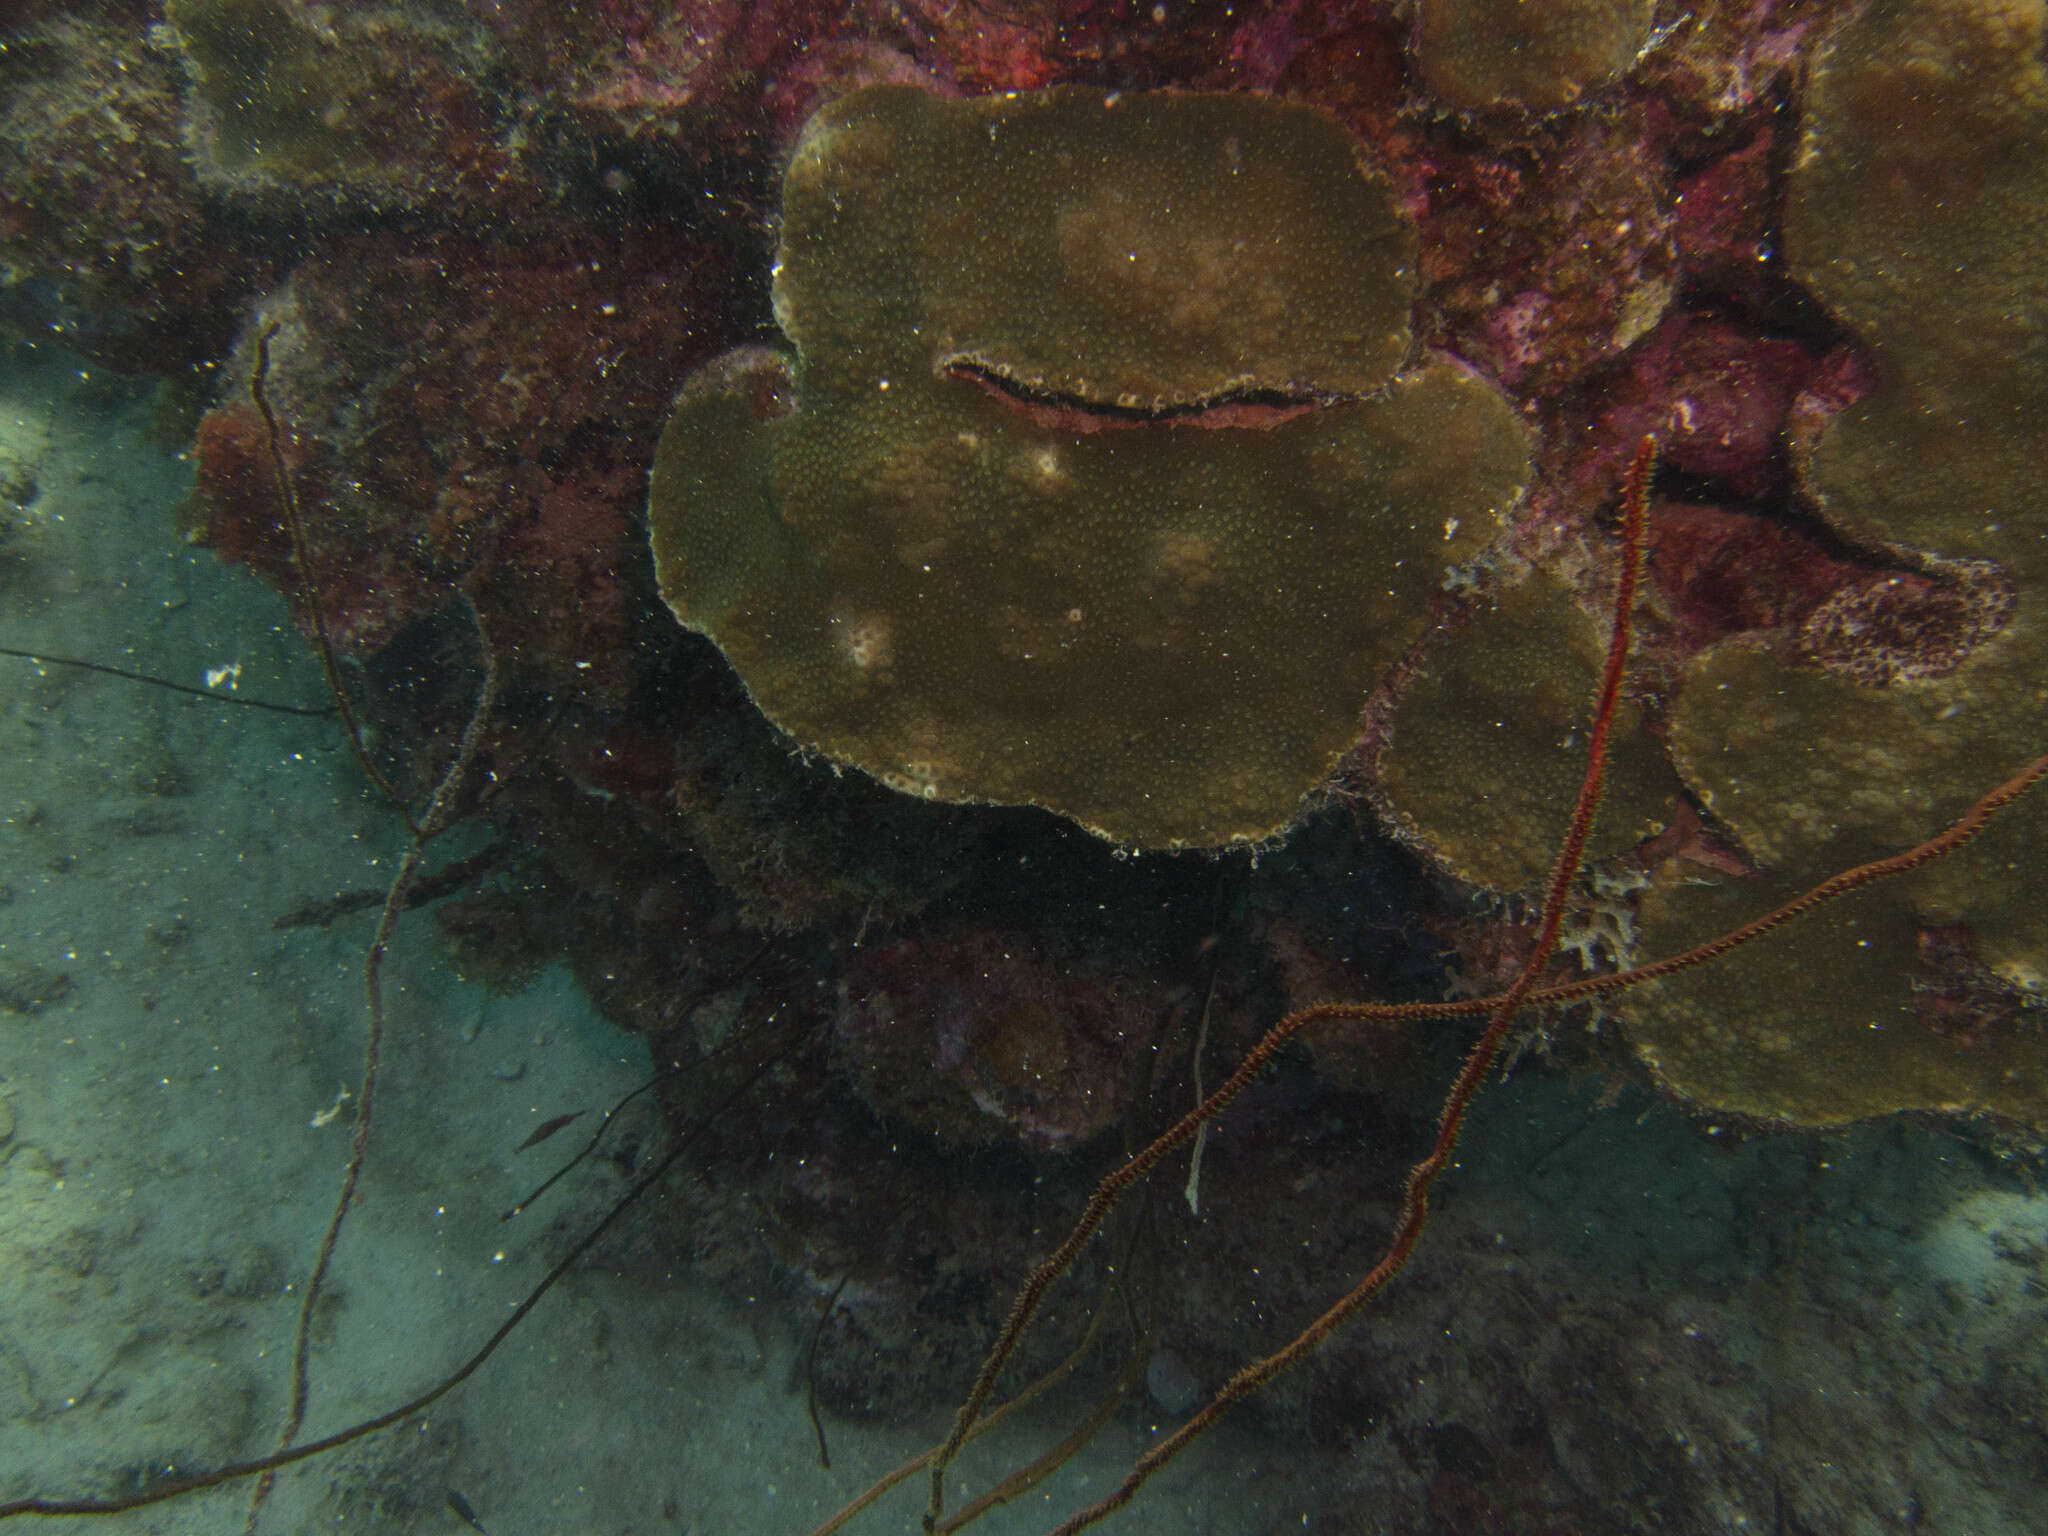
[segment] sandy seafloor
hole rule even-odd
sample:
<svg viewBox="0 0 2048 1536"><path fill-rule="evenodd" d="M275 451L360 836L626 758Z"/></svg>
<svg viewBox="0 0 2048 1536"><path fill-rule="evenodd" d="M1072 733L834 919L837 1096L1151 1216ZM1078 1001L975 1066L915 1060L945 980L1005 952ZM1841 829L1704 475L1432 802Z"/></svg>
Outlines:
<svg viewBox="0 0 2048 1536"><path fill-rule="evenodd" d="M383 889L405 844L402 828L367 785L335 722L222 706L107 677L0 656L0 959L14 1006L0 1010L0 1311L0 1497L87 1492L271 1450L284 1411L297 1290L333 1204L351 1136L352 1101L324 1126L310 1123L361 1079L363 954L376 914L282 932L273 919L344 889ZM796 1368L804 1342L778 1298L752 1308L681 1277L590 1271L568 1278L477 1375L425 1417L279 1478L262 1530L462 1531L445 1491L459 1488L493 1536L800 1533L943 1434L950 1404L897 1431L830 1422L832 1471L822 1471ZM405 1401L462 1360L625 1185L607 1170L576 1176L515 1224L498 1218L579 1145L594 1117L520 1157L513 1150L549 1116L609 1105L648 1077L645 1045L597 1018L562 969L508 1001L459 981L441 960L429 918L406 918L383 970L388 1021L369 1169L336 1257L313 1373L306 1439ZM276 592L177 538L173 516L190 471L151 431L150 399L61 355L13 352L0 376L0 461L32 468L36 487L0 557L0 642L202 684L209 669L238 664L240 695L320 706L325 683ZM1176 1472L1128 1529L1249 1531L1279 1509L1250 1461L1224 1457ZM141 1512L55 1526L115 1533L239 1531L247 1484ZM1145 1445L1144 1425L1121 1423L1044 1496L1062 1511L1103 1492ZM856 1530L914 1529L919 1497L906 1488ZM1044 1499L987 1522L997 1532L1048 1526ZM986 1485L967 1464L960 1497Z"/></svg>
<svg viewBox="0 0 2048 1536"><path fill-rule="evenodd" d="M106 677L0 657L0 1498L86 1492L269 1449L282 1414L296 1295L342 1173L352 1110L314 1124L360 1076L362 957L374 915L284 932L272 920L311 900L388 881L403 834L365 784L334 723L225 707ZM1598 1088L1533 1072L1480 1101L1466 1164L1445 1191L1465 1212L1446 1244L1497 1219L1497 1245L1579 1273L1668 1321L1675 1264L1745 1277L1680 1300L1744 1370L1691 1407L1701 1456L1779 1456L1776 1527L1783 1531L2011 1533L2048 1531L2048 1197L2031 1191L2028 1164L1928 1124L1885 1125L1842 1137L1728 1142L1640 1091L1604 1107ZM831 1422L833 1469L821 1470L795 1367L803 1341L780 1302L719 1296L687 1277L591 1269L575 1274L471 1381L424 1418L282 1477L262 1529L460 1532L444 1492L460 1488L493 1535L800 1532L943 1431L949 1404L900 1429ZM385 972L390 1031L364 1197L341 1243L314 1362L310 1436L402 1401L467 1355L621 1185L608 1170L579 1173L536 1215L506 1227L497 1219L578 1137L513 1154L547 1116L608 1103L645 1078L645 1049L597 1018L561 971L506 1000L454 978L418 914L404 921ZM26 467L35 483L0 549L0 641L201 682L209 668L239 665L240 694L319 705L322 679L275 592L178 541L172 514L188 472L150 432L150 400L53 352L14 351L0 374L0 468ZM1370 1492L1376 1449L1294 1462L1248 1418L1204 1444L1107 1529L1250 1533L1302 1528L1330 1485ZM1133 1407L1055 1482L983 1527L1024 1532L1108 1488L1163 1420ZM239 1531L245 1486L111 1519L53 1523L67 1531ZM915 1530L917 1495L905 1489L854 1530ZM1750 1510L1730 1512L1726 1529L1771 1529ZM988 1478L971 1460L956 1484L964 1497ZM1514 1346L1512 1319L1470 1322Z"/></svg>

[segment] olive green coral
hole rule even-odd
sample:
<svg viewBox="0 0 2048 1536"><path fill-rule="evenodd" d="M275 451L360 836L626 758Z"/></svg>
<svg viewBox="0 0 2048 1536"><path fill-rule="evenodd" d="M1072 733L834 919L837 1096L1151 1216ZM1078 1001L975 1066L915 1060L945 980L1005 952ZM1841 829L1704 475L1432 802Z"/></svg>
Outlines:
<svg viewBox="0 0 2048 1536"><path fill-rule="evenodd" d="M658 449L650 486L650 527L662 594L683 621L719 643L762 710L802 745L926 798L1042 805L1118 841L1148 846L1213 846L1277 833L1352 742L1364 696L1421 633L1446 570L1492 538L1529 474L1525 432L1500 396L1456 364L1429 361L1405 371L1416 237L1388 187L1342 130L1318 113L1265 98L1075 91L960 102L879 86L828 106L803 132L785 180L774 308L797 355L755 350L713 364L682 391Z"/></svg>
<svg viewBox="0 0 2048 1536"><path fill-rule="evenodd" d="M1809 485L1828 516L1865 538L1957 556L2016 561L2048 577L2048 483L2040 474L2041 445L2048 440L2048 148L2048 9L2038 0L1878 0L1817 51L1810 76L1804 142L1788 188L1786 244L1798 276L1856 333L1878 362L1878 388L1831 423L1812 452Z"/></svg>
<svg viewBox="0 0 2048 1536"><path fill-rule="evenodd" d="M1422 0L1416 27L1415 46L1418 64L1431 91L1446 104L1467 112L1511 104L1547 113L1569 106L1587 92L1616 80L1636 59L1651 37L1655 0Z"/></svg>
<svg viewBox="0 0 2048 1536"><path fill-rule="evenodd" d="M1606 636L1562 581L1538 569L1503 592L1430 650L1392 708L1374 772L1384 809L1397 826L1462 881L1503 891L1533 888L1550 868L1570 820L1580 782ZM1605 795L1589 853L1596 859L1633 846L1668 822L1681 794L1679 782L1656 744L1641 730L1641 711L1626 699L1617 712Z"/></svg>
<svg viewBox="0 0 2048 1536"><path fill-rule="evenodd" d="M2048 815L2036 797L2007 812L1978 842L1924 871L1880 885L1797 923L1725 963L1652 986L1624 1001L1637 1047L1669 1087L1724 1110L1817 1125L1902 1109L1985 1112L2048 1129L2048 1033L2017 1018L1983 1036L1933 1027L1921 950L1932 934L1965 931L1980 992L2022 1006L2047 986ZM1901 850L1939 829L2039 748L2041 722L2048 717L2048 649L2037 625L2023 617L1948 676L1877 687L1787 664L1760 647L1721 646L1691 669L1672 729L1672 751L1688 781L1769 872L1749 881L1665 888L1645 898L1642 929L1649 952L1672 953L1735 925L1845 866Z"/></svg>
<svg viewBox="0 0 2048 1536"><path fill-rule="evenodd" d="M2048 715L2048 625L2037 610L2048 581L2048 489L2037 469L2048 422L2048 288L2038 256L2048 235L2048 80L2040 0L1879 0L1817 54L1809 88L1805 144L1790 185L1790 243L1796 271L1875 353L1879 388L1831 422L1802 465L1807 488L1823 515L1850 541L1887 547L1922 572L1899 580L1900 598L1852 593L1775 648L1728 643L1695 660L1683 679L1669 737L1681 773L1766 872L1753 880L1660 890L1645 901L1645 948L1661 954L1707 938L1840 868L1917 844L2041 749ZM1918 874L1871 888L1746 950L1734 960L1650 987L1624 1001L1638 1049L1667 1085L1706 1105L1813 1125L1906 1108L1982 1113L2048 1131L2048 815L2036 799L2007 812L1976 844Z"/></svg>
<svg viewBox="0 0 2048 1536"><path fill-rule="evenodd" d="M1239 95L1059 90L954 103L900 86L863 90L819 112L804 129L784 176L774 299L781 328L813 371L852 371L869 388L884 365L983 368L1011 384L1099 405L1163 410L1257 389L1296 394L1364 394L1384 385L1407 354L1418 236L1382 176L1361 162L1361 148L1330 119L1308 108Z"/></svg>

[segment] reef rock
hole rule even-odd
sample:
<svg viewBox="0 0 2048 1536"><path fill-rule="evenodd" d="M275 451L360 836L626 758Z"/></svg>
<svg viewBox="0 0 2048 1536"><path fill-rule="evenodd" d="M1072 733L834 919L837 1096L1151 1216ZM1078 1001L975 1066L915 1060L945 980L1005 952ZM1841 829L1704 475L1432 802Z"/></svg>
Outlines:
<svg viewBox="0 0 2048 1536"><path fill-rule="evenodd" d="M273 199L275 206L303 213L298 195L309 190L378 212L397 208L464 211L488 200L501 208L531 194L495 133L492 111L477 83L491 68L490 53L479 30L396 6L297 5L284 0L165 0L166 37L177 44L191 78L185 134L198 177L215 193Z"/></svg>

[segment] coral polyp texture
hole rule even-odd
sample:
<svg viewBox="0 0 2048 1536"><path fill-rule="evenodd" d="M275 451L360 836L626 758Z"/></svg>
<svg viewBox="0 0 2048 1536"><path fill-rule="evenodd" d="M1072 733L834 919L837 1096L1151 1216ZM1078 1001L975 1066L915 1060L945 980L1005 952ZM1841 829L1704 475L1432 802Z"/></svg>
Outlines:
<svg viewBox="0 0 2048 1536"><path fill-rule="evenodd" d="M1387 812L1450 871L1472 884L1503 890L1532 889L1548 869L1569 817L1583 761L1603 636L1563 583L1540 571L1508 589L1430 651L1394 707L1374 771ZM1632 847L1667 823L1682 791L1676 776L1641 726L1640 712L1631 704L1616 717L1616 747L1593 853L1600 857Z"/></svg>
<svg viewBox="0 0 2048 1536"><path fill-rule="evenodd" d="M1730 885L1662 887L1645 898L1645 944L1659 953L1720 931L1845 865L1907 848L1959 814L1977 793L2037 752L2048 709L2048 636L2039 607L2048 578L2048 492L2038 461L2048 430L2048 281L2039 258L2048 230L2048 83L2042 6L1974 0L1895 0L1870 6L1816 54L1803 141L1789 189L1788 239L1799 276L1867 344L1877 363L1875 387L1825 420L1802 460L1812 502L1845 541L1890 552L1900 571L1843 587L1772 644L1737 637L1710 648L1685 670L1669 732L1674 757L1688 784L1770 874ZM2048 1036L2039 1020L2048 984L2048 820L2037 801L2017 808L1968 849L1921 874L1875 888L1760 944L1739 963L1669 981L1627 1002L1639 1049L1669 1087L1719 1107L1817 1125L1906 1108L1982 1114L2048 1128Z"/></svg>
<svg viewBox="0 0 2048 1536"><path fill-rule="evenodd" d="M1830 422L1811 452L1808 485L1829 520L1858 537L1909 549L2019 563L2048 576L2041 447L2048 438L2048 271L2040 257L2048 238L2048 10L2035 0L1884 0L1857 18L1815 57L1804 138L1788 189L1786 242L1802 281L1868 346L1877 364L1877 387Z"/></svg>
<svg viewBox="0 0 2048 1536"><path fill-rule="evenodd" d="M1416 59L1434 94L1450 105L1467 111L1512 106L1547 112L1570 106L1588 92L1616 81L1649 41L1655 5L1653 0L1422 0L1416 25Z"/></svg>
<svg viewBox="0 0 2048 1536"><path fill-rule="evenodd" d="M910 88L871 87L825 108L802 133L784 180L774 309L796 355L756 351L719 361L685 387L654 459L649 518L661 591L681 620L717 641L766 715L804 746L925 798L1044 806L1121 843L1169 847L1262 840L1283 829L1352 741L1366 694L1423 632L1447 569L1485 546L1529 473L1524 432L1501 396L1462 366L1428 358L1407 367L1416 232L1350 135L1320 113L1265 98L1076 90L952 103Z"/></svg>

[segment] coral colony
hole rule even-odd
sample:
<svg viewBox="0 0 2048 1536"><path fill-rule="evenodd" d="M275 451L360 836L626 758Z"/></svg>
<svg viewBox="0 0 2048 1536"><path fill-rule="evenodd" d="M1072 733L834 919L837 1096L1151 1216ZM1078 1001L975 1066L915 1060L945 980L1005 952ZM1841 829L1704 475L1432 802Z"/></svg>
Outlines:
<svg viewBox="0 0 2048 1536"><path fill-rule="evenodd" d="M1528 473L1524 432L1503 397L1464 368L1427 359L1407 372L1416 239L1385 178L1361 164L1356 142L1320 113L1268 99L1217 94L1048 93L948 103L912 87L875 86L823 109L802 132L785 175L772 299L798 355L742 354L687 385L655 457L649 508L658 580L677 616L717 641L764 712L795 738L916 796L1047 806L1118 842L1165 848L1266 839L1284 828L1355 737L1359 703L1426 628L1446 572L1496 536Z"/></svg>
<svg viewBox="0 0 2048 1536"><path fill-rule="evenodd" d="M1378 1298L1397 1339L1466 1283L1424 1232L1429 1190L1511 1030L1538 1020L1580 1069L1652 1086L1708 1121L1776 1132L1921 1110L2027 1150L2048 1130L2048 801L2014 776L2048 746L2048 479L2048 19L2037 0L1619 0L1216 3L383 5L247 0L30 4L9 7L0 183L8 316L115 364L206 376L187 533L286 589L341 660L397 797L423 803L471 720L481 635L498 689L460 805L512 851L435 913L453 963L507 988L558 960L648 1049L694 1184L689 1244L704 1273L827 1312L811 1367L827 1409L880 1417L965 1401L934 1483L989 1404L1094 1342L1101 1382L1184 1378L1191 1407L1253 1358L1280 1364L1225 1394L1276 1425L1409 1447L1380 1527L1330 1509L1318 1529L1624 1530L1652 1488L1678 1531L1803 1495L1673 1448L1645 1367L1505 1346L1463 1398L1410 1394L1403 1354L1332 1328L1271 1354L1357 1282L1361 1302L1415 1254L1431 1280ZM766 1021L747 1112L709 1120L729 1047ZM1141 1275L1143 1331L1097 1298ZM1599 1382L1575 1399L1538 1379L1551 1367ZM1614 1441L1598 1472L1562 1448Z"/></svg>

